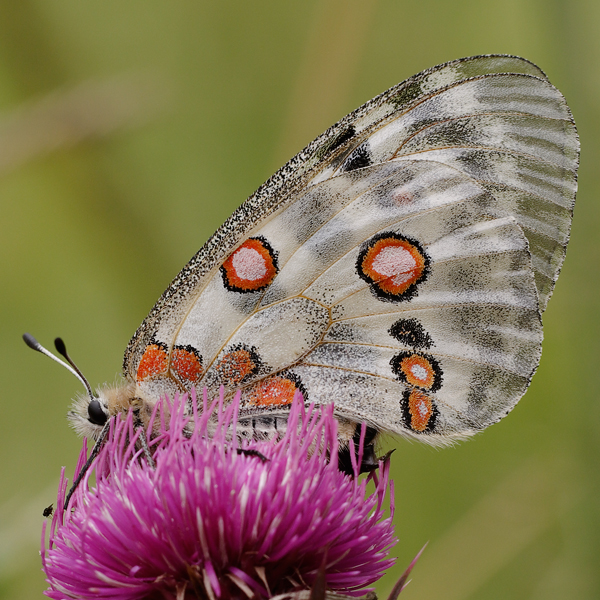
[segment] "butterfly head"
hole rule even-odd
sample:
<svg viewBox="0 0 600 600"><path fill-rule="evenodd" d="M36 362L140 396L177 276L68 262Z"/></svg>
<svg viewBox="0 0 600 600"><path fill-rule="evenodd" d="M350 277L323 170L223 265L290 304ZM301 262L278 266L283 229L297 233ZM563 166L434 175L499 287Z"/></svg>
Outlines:
<svg viewBox="0 0 600 600"><path fill-rule="evenodd" d="M105 386L93 392L89 383L67 353L65 344L61 338L55 338L55 347L57 351L66 361L61 360L45 348L30 334L24 334L23 339L29 347L53 359L75 375L84 386L87 391L76 397L68 414L69 421L78 434L96 440L111 417L132 409L142 424L146 424L151 414L150 405L136 395L135 385L131 383L109 386Z"/></svg>
<svg viewBox="0 0 600 600"><path fill-rule="evenodd" d="M110 418L120 413L127 413L130 408L139 416L142 423L146 423L151 413L146 402L136 396L135 384L106 385L97 389L95 394L80 394L74 399L71 409L68 414L68 418L73 429L80 435L96 440Z"/></svg>

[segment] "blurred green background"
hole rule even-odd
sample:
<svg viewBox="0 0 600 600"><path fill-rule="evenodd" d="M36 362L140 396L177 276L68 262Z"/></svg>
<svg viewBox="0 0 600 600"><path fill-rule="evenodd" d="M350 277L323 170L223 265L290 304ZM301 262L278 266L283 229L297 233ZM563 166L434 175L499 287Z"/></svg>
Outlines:
<svg viewBox="0 0 600 600"><path fill-rule="evenodd" d="M566 97L576 119L582 142L580 186L569 254L546 315L543 359L529 392L510 416L468 443L444 451L396 440L394 460L398 566L376 585L382 598L425 541L430 542L402 599L596 599L600 597L600 412L598 400L599 187L600 5L596 0L424 0L420 2L336 0L289 2L110 0L0 0L0 328L2 397L0 427L0 599L40 598L45 587L38 554L42 509L53 501L61 464L72 473L81 442L67 427L65 412L80 384L63 369L26 348L19 336L28 330L47 346L59 334L93 385L113 380L129 338L175 274L235 208L279 166L340 117L388 87L425 68L462 56L494 52L520 54L540 65Z"/></svg>

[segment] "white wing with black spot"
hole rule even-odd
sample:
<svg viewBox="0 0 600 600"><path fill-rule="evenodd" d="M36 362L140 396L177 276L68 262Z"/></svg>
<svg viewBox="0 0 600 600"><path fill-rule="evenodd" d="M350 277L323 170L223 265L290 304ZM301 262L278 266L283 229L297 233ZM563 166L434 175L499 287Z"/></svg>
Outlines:
<svg viewBox="0 0 600 600"><path fill-rule="evenodd" d="M540 359L542 335L541 318L564 258L576 188L578 137L565 99L530 62L511 56L484 56L460 60L430 69L385 92L337 123L286 165L243 204L179 274L134 336L125 355L124 370L145 397L205 385L213 395L222 384L230 395L241 388L245 414L285 411L296 390L315 403L335 402L338 413L352 420L438 444L470 435L505 416L524 393Z"/></svg>

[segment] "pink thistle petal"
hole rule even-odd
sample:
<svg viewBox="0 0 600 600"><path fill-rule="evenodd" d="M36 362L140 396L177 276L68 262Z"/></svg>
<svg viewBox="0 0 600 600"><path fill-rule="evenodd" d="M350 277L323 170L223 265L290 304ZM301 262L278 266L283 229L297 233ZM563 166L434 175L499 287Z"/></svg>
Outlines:
<svg viewBox="0 0 600 600"><path fill-rule="evenodd" d="M359 596L393 564L387 553L395 541L391 520L382 506L389 486L389 460L380 463L380 475L361 479L345 475L337 468L337 426L332 406L305 408L299 400L292 406L286 431L279 441L236 441L235 430L240 400L226 405L222 396L213 404L203 395L203 413L196 412L196 395L192 392L192 415L186 415L186 397L157 405L148 428L148 440L157 468L150 466L136 444L140 432L134 429L132 415L113 421L106 442L94 463L97 487L89 489L90 469L71 498L69 511L56 510L52 522L48 547L42 550L42 562L50 587L46 594L52 598L109 598L128 600L147 598L191 598L200 595L217 600L248 596L260 597L309 589L321 575L328 589ZM63 475L59 484L58 507L65 499L67 485ZM364 428L354 466L357 471L364 444ZM87 456L85 443L77 466L80 470ZM374 493L368 494L366 485L375 485Z"/></svg>
<svg viewBox="0 0 600 600"><path fill-rule="evenodd" d="M388 600L397 600L399 595L407 586L410 581L408 578L412 570L421 556L428 544L427 542L417 554L411 562L400 578L396 583L392 589L389 596L388 595Z"/></svg>

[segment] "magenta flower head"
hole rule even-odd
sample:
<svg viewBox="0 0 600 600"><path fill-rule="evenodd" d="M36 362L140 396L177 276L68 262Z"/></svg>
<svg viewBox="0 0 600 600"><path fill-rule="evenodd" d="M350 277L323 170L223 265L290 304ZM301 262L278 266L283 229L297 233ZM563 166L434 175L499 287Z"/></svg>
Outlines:
<svg viewBox="0 0 600 600"><path fill-rule="evenodd" d="M201 412L190 418L184 416L185 397L158 405L148 431L155 431L149 444L156 466L150 465L136 445L137 433L130 418L115 421L95 464L96 485L89 487L89 472L72 496L67 511L57 510L52 521L48 547L42 549L43 568L50 586L45 595L55 599L192 599L264 598L305 590L324 582L325 589L353 596L359 596L395 562L387 556L395 540L392 525L393 504L388 515L383 500L390 488L388 460L380 463L379 473L365 478L352 477L339 472L337 429L332 406L305 409L301 401L294 402L286 430L279 440L239 442L235 433L238 401L225 408L222 400ZM63 505L68 484L62 474L57 505ZM87 449L84 444L78 467L84 464ZM372 484L375 490L369 495L366 487Z"/></svg>

